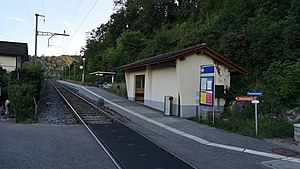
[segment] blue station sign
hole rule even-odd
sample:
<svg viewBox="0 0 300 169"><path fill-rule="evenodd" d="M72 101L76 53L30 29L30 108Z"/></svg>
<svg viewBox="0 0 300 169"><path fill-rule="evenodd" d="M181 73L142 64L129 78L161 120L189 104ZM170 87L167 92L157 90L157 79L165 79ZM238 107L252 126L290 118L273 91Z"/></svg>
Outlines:
<svg viewBox="0 0 300 169"><path fill-rule="evenodd" d="M262 96L262 92L260 91L248 91L247 94L247 96Z"/></svg>
<svg viewBox="0 0 300 169"><path fill-rule="evenodd" d="M200 73L203 74L214 73L214 65L202 65L200 69Z"/></svg>

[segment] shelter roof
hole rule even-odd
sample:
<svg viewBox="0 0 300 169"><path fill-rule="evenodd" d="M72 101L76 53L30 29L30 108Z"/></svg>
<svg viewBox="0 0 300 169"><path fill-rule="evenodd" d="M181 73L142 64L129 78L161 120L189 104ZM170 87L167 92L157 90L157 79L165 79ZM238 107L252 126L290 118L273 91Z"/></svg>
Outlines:
<svg viewBox="0 0 300 169"><path fill-rule="evenodd" d="M114 75L117 73L113 72L109 72L101 71L98 71L89 73L91 75L101 74L106 75Z"/></svg>
<svg viewBox="0 0 300 169"><path fill-rule="evenodd" d="M138 68L155 65L166 63L177 59L186 57L196 53L197 54L204 53L206 54L214 60L226 66L230 69L231 72L237 72L243 74L247 74L248 72L244 69L236 64L232 62L228 59L226 58L214 51L205 44L199 44L190 47L167 53L162 54L152 57L140 60L118 67L117 67L112 70L126 70Z"/></svg>

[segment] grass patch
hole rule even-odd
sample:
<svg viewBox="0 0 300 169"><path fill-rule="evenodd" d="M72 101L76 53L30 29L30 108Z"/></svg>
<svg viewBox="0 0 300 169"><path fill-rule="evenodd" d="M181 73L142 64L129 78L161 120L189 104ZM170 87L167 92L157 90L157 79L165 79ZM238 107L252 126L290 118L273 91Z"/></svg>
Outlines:
<svg viewBox="0 0 300 169"><path fill-rule="evenodd" d="M108 88L109 89L104 88L105 90L111 93L115 94L119 96L124 97L126 98L127 96L127 92L125 83L116 83L112 84L112 87Z"/></svg>
<svg viewBox="0 0 300 169"><path fill-rule="evenodd" d="M286 120L278 118L273 118L269 116L259 114L258 119L258 136L255 135L255 128L254 113L243 114L239 114L230 112L225 112L219 119L215 119L215 123L214 127L215 127L243 135L260 138L262 139L267 138L279 138L292 137L293 135L293 124L286 121ZM212 117L208 117L208 120L203 120L197 118L197 117L193 117L188 119L206 124L212 126L213 126L212 121Z"/></svg>

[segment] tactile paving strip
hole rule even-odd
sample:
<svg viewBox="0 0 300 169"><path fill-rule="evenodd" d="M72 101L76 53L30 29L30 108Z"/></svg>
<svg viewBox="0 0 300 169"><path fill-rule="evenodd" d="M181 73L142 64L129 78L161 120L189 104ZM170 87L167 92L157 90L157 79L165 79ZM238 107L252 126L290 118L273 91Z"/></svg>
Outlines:
<svg viewBox="0 0 300 169"><path fill-rule="evenodd" d="M117 158L124 167L129 169L133 168L154 169L173 169L177 168L184 169L189 169L194 168L183 161L174 156L137 133L129 128L122 124L112 123L114 124L91 124L89 125L93 130L97 136Z"/></svg>

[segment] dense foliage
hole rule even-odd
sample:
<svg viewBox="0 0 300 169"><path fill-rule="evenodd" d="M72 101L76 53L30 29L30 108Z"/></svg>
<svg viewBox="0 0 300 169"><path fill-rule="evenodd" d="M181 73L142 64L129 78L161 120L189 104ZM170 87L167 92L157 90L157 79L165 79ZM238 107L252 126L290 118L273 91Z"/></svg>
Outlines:
<svg viewBox="0 0 300 169"><path fill-rule="evenodd" d="M300 105L299 81L300 77L300 47L300 0L294 0L184 0L114 0L115 6L115 11L108 22L91 31L87 39L86 45L83 51L86 58L88 73L99 70L107 71L115 67L140 59L201 43L206 43L213 49L249 71L247 76L233 76L228 98L232 100L237 95L243 95L249 90L262 90L264 95L261 99L263 111L267 113L281 113L288 109Z"/></svg>
<svg viewBox="0 0 300 169"><path fill-rule="evenodd" d="M34 112L34 98L37 102L40 99L44 84L44 71L41 64L37 62L37 63L30 65L27 66L21 70L17 70L13 72L11 72L11 78L8 87L9 87L8 92L8 96L11 103L10 102L11 113L16 116L16 121L26 121L32 119Z"/></svg>

